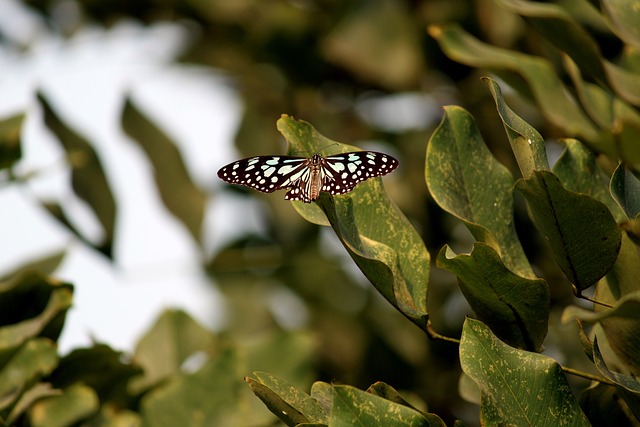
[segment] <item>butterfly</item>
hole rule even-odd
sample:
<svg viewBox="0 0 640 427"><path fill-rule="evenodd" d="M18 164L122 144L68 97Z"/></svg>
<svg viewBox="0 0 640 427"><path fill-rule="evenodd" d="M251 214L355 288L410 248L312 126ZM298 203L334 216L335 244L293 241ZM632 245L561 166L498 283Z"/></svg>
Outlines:
<svg viewBox="0 0 640 427"><path fill-rule="evenodd" d="M399 162L389 155L372 151L361 151L332 155L324 157L317 153L311 157L277 156L259 156L242 159L229 164L221 168L218 172L218 177L228 183L248 186L262 192L269 193L282 189L289 189L285 196L285 200L294 200L310 203L318 198L320 192L327 192L333 195L343 194L352 190L358 183L373 177L385 175L397 168Z"/></svg>

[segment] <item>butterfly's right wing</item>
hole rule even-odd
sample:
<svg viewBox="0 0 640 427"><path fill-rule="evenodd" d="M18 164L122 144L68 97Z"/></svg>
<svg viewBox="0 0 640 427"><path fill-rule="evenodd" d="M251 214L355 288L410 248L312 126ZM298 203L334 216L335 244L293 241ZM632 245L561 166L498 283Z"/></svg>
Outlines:
<svg viewBox="0 0 640 427"><path fill-rule="evenodd" d="M232 184L248 186L262 192L269 193L282 189L291 187L298 188L300 179L304 179L304 175L308 175L308 166L310 159L303 157L281 156L257 156L239 160L222 167L218 172L218 177L223 180Z"/></svg>

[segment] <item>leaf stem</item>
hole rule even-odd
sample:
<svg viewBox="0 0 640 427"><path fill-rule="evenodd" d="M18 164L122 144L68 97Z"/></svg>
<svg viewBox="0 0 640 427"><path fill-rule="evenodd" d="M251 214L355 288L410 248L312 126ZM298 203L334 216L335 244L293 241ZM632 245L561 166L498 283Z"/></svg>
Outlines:
<svg viewBox="0 0 640 427"><path fill-rule="evenodd" d="M606 303L584 295L583 295L580 297L595 304L603 306L609 308L613 308L613 305Z"/></svg>
<svg viewBox="0 0 640 427"><path fill-rule="evenodd" d="M436 332L433 328L430 320L427 320L426 327L426 331L430 339L435 340L441 340L458 344L460 344L460 340L442 335Z"/></svg>
<svg viewBox="0 0 640 427"><path fill-rule="evenodd" d="M616 384L607 378L591 374L571 368L567 367L561 365L561 369L566 373L585 378L593 381L597 381L608 385L615 386Z"/></svg>

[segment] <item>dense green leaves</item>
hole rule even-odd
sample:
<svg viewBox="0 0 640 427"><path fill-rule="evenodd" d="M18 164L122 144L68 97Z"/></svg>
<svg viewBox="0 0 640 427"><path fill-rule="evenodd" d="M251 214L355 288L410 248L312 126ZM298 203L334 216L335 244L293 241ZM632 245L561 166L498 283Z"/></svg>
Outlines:
<svg viewBox="0 0 640 427"><path fill-rule="evenodd" d="M548 121L563 129L571 135L578 135L584 137L587 141L597 143L602 136L586 115L579 109L550 64L546 59L492 46L481 42L456 25L444 25L430 28L430 33L439 43L444 52L452 59L471 66L491 70L522 94L533 98L540 107L542 113Z"/></svg>
<svg viewBox="0 0 640 427"><path fill-rule="evenodd" d="M549 357L512 348L497 339L486 325L476 320L467 319L464 324L460 347L460 360L463 371L476 382L482 391L481 417L486 425L507 425L530 426L549 425L586 426L590 425L580 408L559 365Z"/></svg>
<svg viewBox="0 0 640 427"><path fill-rule="evenodd" d="M359 267L380 293L406 316L420 327L425 327L427 313L426 300L429 269L429 255L419 235L408 220L385 194L380 179L376 178L365 181L357 186L351 193L332 197L323 192L317 202L326 219L322 220L322 214L316 206L293 202L296 209L308 219L324 224L328 221L347 250ZM290 144L289 152L316 152L324 148L333 152L348 152L356 148L333 142L320 134L308 123L284 115L278 122L278 128Z"/></svg>

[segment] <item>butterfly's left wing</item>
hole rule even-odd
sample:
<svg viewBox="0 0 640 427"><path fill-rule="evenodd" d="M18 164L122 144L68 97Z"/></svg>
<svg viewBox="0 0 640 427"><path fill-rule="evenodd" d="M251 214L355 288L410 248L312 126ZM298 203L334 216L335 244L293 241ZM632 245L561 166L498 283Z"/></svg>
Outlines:
<svg viewBox="0 0 640 427"><path fill-rule="evenodd" d="M323 185L321 191L328 192L331 194L343 194L349 192L359 183L367 179L388 174L398 167L398 161L394 158L386 154L372 151L361 151L328 156L323 159L323 172L324 176Z"/></svg>
<svg viewBox="0 0 640 427"><path fill-rule="evenodd" d="M248 186L262 192L269 193L282 189L296 186L298 181L308 173L308 166L310 159L303 157L281 156L257 156L239 160L222 167L218 172L218 177L227 182L233 184Z"/></svg>

